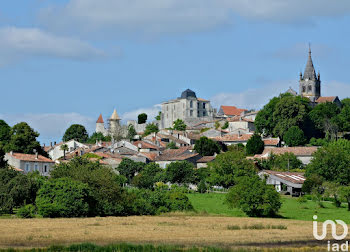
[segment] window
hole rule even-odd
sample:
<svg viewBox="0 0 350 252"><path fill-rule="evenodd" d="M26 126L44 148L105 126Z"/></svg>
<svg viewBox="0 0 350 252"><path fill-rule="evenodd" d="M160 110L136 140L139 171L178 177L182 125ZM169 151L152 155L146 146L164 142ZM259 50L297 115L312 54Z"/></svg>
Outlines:
<svg viewBox="0 0 350 252"><path fill-rule="evenodd" d="M206 104L204 102L203 104L203 109L207 108L206 107Z"/></svg>
<svg viewBox="0 0 350 252"><path fill-rule="evenodd" d="M194 107L193 106L193 101L190 101L190 108Z"/></svg>
<svg viewBox="0 0 350 252"><path fill-rule="evenodd" d="M47 170L47 165L44 165L44 171L46 174Z"/></svg>
<svg viewBox="0 0 350 252"><path fill-rule="evenodd" d="M29 172L30 168L30 164L28 162L27 164L26 162L25 167L26 172Z"/></svg>
<svg viewBox="0 0 350 252"><path fill-rule="evenodd" d="M193 111L191 109L190 113L190 117L194 116L193 115Z"/></svg>

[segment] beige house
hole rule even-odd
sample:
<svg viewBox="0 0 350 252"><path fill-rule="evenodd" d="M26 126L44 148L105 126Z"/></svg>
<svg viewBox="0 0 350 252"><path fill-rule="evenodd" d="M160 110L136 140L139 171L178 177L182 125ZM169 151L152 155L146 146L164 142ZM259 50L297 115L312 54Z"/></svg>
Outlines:
<svg viewBox="0 0 350 252"><path fill-rule="evenodd" d="M54 161L41 155L35 154L27 154L10 152L5 154L5 159L9 165L13 167L17 170L19 170L26 174L30 172L38 171L42 176L49 176L51 170L53 169Z"/></svg>

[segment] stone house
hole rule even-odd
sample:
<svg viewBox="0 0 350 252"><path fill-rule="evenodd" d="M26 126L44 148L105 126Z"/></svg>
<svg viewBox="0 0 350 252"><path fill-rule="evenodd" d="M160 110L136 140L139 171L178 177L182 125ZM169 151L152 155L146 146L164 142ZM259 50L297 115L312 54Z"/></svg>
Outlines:
<svg viewBox="0 0 350 252"><path fill-rule="evenodd" d="M160 129L168 128L172 128L175 120L180 119L184 121L186 125L190 127L202 121L213 121L214 115L214 110L211 106L210 101L201 98L197 98L196 93L189 89L188 89L183 92L179 98L162 103Z"/></svg>
<svg viewBox="0 0 350 252"><path fill-rule="evenodd" d="M55 165L54 161L41 155L38 155L38 153L34 154L27 154L10 152L5 154L5 159L9 165L13 167L17 170L21 170L24 174L26 174L30 172L38 171L42 176L49 176L50 172L53 169L54 163Z"/></svg>

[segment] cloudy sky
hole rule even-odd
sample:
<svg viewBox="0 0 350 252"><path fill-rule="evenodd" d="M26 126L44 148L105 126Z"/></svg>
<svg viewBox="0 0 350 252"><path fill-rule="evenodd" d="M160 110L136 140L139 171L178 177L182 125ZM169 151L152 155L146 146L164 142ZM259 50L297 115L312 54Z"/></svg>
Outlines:
<svg viewBox="0 0 350 252"><path fill-rule="evenodd" d="M350 35L348 31L350 23L350 0L342 0L146 0L13 0L0 2L0 80L1 86L0 117L10 124L25 121L41 134L41 142L59 141L66 128L73 123L83 123L91 133L98 115L102 113L105 119L116 109L124 120L135 119L138 113L145 112L152 117L157 114L161 102L177 97L186 88L194 89L199 97L210 99L214 107L222 105L232 105L248 108L260 108L272 97L291 87L297 90L299 73L305 67L309 41L312 48L315 67L321 72L323 96L337 95L341 98L350 96L350 78L348 74L350 53Z"/></svg>

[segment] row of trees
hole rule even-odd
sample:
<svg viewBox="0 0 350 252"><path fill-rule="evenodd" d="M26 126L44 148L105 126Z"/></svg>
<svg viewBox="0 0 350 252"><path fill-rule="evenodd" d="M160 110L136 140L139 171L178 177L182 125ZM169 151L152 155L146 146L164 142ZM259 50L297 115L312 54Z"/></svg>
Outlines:
<svg viewBox="0 0 350 252"><path fill-rule="evenodd" d="M82 157L77 157L69 162L57 165L51 174L51 178L45 178L36 173L25 175L7 168L0 168L0 212L12 213L15 208L21 208L18 212L23 216L32 217L32 212L36 212L40 215L46 217L68 217L91 216L115 216L138 215L150 215L163 212L176 211L191 210L192 206L184 193L179 189L173 189L169 190L160 184L150 189L140 189L136 188L130 189L123 188L122 185L127 181L126 177L117 174L110 168L102 166L97 162L91 162L87 159Z"/></svg>
<svg viewBox="0 0 350 252"><path fill-rule="evenodd" d="M340 108L334 103L327 102L316 105L314 108L310 106L310 101L306 98L295 96L287 93L271 99L259 112L255 121L255 125L258 133L272 136L279 137L285 141L287 145L292 146L302 145L308 142L312 138L325 138L328 140L332 140L336 138L338 132L346 132L350 130L350 99L348 98L342 100L342 107Z"/></svg>

